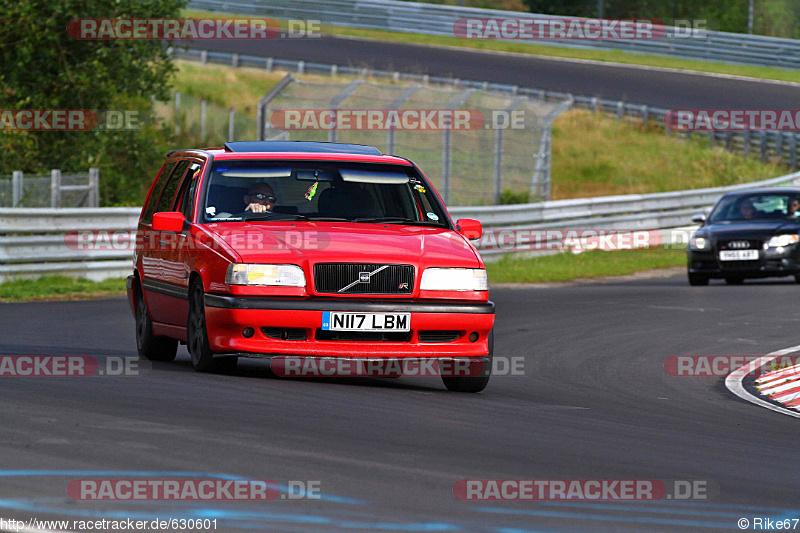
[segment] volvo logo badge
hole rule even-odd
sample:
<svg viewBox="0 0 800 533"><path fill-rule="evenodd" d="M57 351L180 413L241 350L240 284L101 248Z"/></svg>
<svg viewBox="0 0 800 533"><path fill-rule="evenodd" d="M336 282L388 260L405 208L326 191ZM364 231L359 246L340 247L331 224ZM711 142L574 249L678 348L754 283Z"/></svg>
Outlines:
<svg viewBox="0 0 800 533"><path fill-rule="evenodd" d="M750 247L750 243L747 241L731 241L728 245L729 248L734 249L745 249Z"/></svg>
<svg viewBox="0 0 800 533"><path fill-rule="evenodd" d="M359 272L359 283L369 283L371 274L368 272Z"/></svg>

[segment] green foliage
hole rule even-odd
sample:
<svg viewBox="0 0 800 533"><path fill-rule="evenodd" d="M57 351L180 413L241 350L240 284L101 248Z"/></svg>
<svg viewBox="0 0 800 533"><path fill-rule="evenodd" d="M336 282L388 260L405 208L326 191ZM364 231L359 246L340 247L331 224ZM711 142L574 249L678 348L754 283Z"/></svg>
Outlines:
<svg viewBox="0 0 800 533"><path fill-rule="evenodd" d="M505 189L501 192L500 199L500 205L513 204L523 204L531 202L530 197L530 191L514 191L509 189Z"/></svg>
<svg viewBox="0 0 800 533"><path fill-rule="evenodd" d="M159 130L152 124L150 97L168 98L170 78L174 69L162 43L148 40L75 40L67 34L67 24L74 18L166 18L179 16L186 0L0 0L0 20L6 21L0 39L0 88L0 109L49 109L138 110L140 122L147 124L142 129L130 131L26 131L0 130L0 173L7 175L13 170L28 172L45 172L58 167L64 172L85 172L91 166L99 167L101 179L101 203L106 204L140 203L144 189L151 181L165 149L171 141L167 133Z"/></svg>

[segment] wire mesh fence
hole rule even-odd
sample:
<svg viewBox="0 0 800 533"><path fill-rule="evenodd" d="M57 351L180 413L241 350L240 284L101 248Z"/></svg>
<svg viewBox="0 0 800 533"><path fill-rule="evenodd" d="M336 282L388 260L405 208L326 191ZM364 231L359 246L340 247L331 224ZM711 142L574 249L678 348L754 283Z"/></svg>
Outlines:
<svg viewBox="0 0 800 533"><path fill-rule="evenodd" d="M14 171L11 177L0 177L0 207L24 207L28 208L41 207L98 207L99 201L99 169L92 168L89 172L79 173L62 174L60 170L53 170L48 174L24 174L20 171Z"/></svg>
<svg viewBox="0 0 800 533"><path fill-rule="evenodd" d="M552 120L572 102L548 102L525 96L459 87L442 88L417 84L381 83L359 79L348 82L307 82L288 76L259 103L259 116L265 121L259 136L263 141L272 139L339 142L373 145L385 152L409 158L419 165L448 203L455 205L488 205L498 203L504 190L521 195L528 200L549 199L549 136Z"/></svg>
<svg viewBox="0 0 800 533"><path fill-rule="evenodd" d="M179 92L175 92L171 101L154 101L153 106L156 118L166 127L173 128L181 140L185 142L219 146L228 141L248 139L254 139L256 135L257 125L256 119L241 112L236 111L235 107L229 108L209 102L197 97Z"/></svg>

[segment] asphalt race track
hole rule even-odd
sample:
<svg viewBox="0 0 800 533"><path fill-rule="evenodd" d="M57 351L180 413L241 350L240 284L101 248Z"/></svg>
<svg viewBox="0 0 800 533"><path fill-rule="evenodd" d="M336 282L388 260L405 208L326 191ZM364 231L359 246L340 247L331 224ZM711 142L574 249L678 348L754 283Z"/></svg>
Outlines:
<svg viewBox="0 0 800 533"><path fill-rule="evenodd" d="M137 376L9 377L2 378L0 518L218 518L218 531L468 531L491 532L544 531L736 531L739 517L800 518L800 435L795 419L746 403L728 393L721 378L669 377L662 366L669 355L762 354L799 344L798 286L787 281L689 287L684 277L549 288L497 288L490 295L497 305L495 356L524 357L524 376L495 376L481 395L447 393L438 378L287 380L271 376L263 362L247 360L232 376L194 373L183 347L175 363L141 363ZM134 322L123 298L93 301L0 304L0 352L4 355L88 355L97 358L102 369L110 356L135 357ZM272 479L283 485L299 480L319 482L320 499L279 499L269 502L85 502L68 498L66 488L71 479L165 477L190 473L200 477L233 476L245 479ZM707 500L638 502L466 502L453 497L454 482L470 479L642 479L703 481L709 487Z"/></svg>
<svg viewBox="0 0 800 533"><path fill-rule="evenodd" d="M467 49L447 48L326 36L315 38L279 39L261 41L205 41L193 43L191 47L296 60L444 76L522 86L616 99L674 109L792 109L797 107L798 86L794 85L697 75L674 71L663 71L641 68L522 55L490 53Z"/></svg>

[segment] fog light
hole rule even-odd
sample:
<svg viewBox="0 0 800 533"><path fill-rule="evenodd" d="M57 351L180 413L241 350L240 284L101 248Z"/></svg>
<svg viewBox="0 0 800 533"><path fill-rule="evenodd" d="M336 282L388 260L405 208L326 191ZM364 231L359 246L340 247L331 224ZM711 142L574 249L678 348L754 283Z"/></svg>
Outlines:
<svg viewBox="0 0 800 533"><path fill-rule="evenodd" d="M477 342L477 341L479 338L479 333L475 332L471 332L473 333L470 333L469 338L470 342Z"/></svg>
<svg viewBox="0 0 800 533"><path fill-rule="evenodd" d="M243 330L242 335L246 338L250 338L253 336L255 332L253 328L249 327L248 327Z"/></svg>

